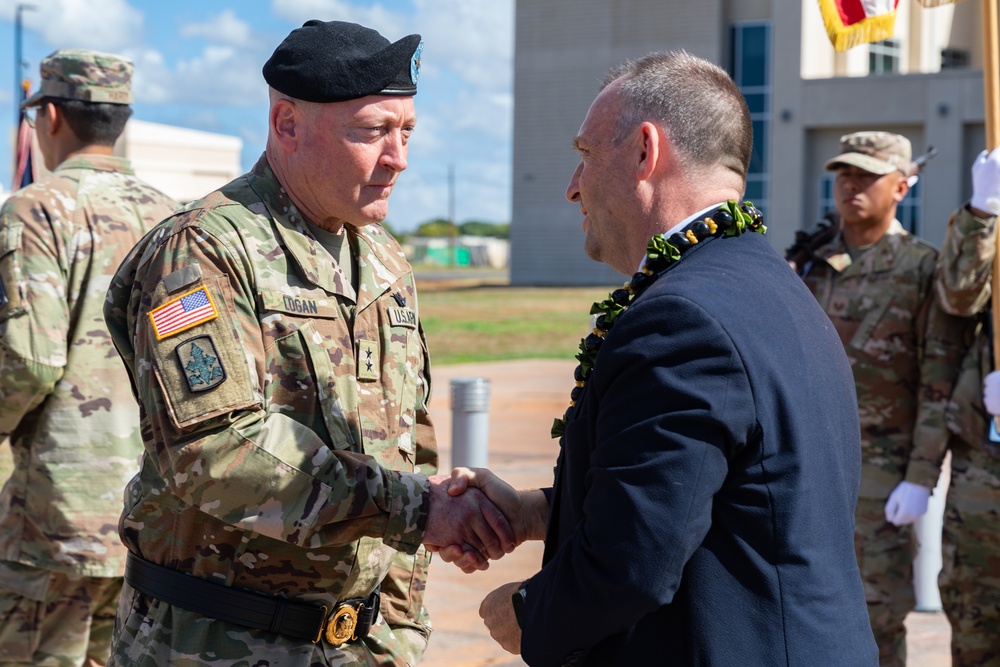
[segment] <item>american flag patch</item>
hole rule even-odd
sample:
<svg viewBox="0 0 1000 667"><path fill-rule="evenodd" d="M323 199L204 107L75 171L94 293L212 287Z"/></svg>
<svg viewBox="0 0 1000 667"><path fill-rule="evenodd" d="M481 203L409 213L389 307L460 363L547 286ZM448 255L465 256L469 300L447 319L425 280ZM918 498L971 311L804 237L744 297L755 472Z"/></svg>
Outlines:
<svg viewBox="0 0 1000 667"><path fill-rule="evenodd" d="M205 287L200 287L192 291L178 297L151 311L149 315L157 341L198 325L215 319L218 315L215 305Z"/></svg>

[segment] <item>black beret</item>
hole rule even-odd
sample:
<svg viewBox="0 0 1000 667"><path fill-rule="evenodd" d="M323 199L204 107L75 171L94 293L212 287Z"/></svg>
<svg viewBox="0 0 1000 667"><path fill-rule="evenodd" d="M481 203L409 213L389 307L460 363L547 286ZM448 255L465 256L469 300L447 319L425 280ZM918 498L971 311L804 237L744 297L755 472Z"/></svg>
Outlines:
<svg viewBox="0 0 1000 667"><path fill-rule="evenodd" d="M263 67L263 77L271 87L292 98L319 103L341 102L371 95L388 95L411 96L416 94L422 44L420 35L413 34L391 43L375 30L350 22L310 20L290 33L276 49Z"/></svg>

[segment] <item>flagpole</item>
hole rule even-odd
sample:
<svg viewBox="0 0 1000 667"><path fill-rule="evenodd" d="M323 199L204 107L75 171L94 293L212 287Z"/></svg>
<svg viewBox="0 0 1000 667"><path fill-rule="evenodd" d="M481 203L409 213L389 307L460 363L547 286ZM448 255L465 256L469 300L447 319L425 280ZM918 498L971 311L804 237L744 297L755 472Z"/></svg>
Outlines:
<svg viewBox="0 0 1000 667"><path fill-rule="evenodd" d="M983 63L986 149L991 151L1000 146L1000 81L1000 51L998 47L998 15L997 0L980 0L982 5L983 43ZM993 266L992 295L992 309L994 368L1000 361L1000 260L1000 234L997 234L997 243Z"/></svg>

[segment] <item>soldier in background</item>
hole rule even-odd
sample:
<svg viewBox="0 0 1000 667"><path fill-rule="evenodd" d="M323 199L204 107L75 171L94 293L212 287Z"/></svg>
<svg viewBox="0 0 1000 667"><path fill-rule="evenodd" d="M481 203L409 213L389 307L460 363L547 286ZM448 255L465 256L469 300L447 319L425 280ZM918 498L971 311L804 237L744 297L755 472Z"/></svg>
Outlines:
<svg viewBox="0 0 1000 667"><path fill-rule="evenodd" d="M413 665L420 660L431 630L422 599L430 556L423 546L465 545L480 556L478 567L514 548L514 535L495 507L481 495L448 497L448 476L436 476L437 451L428 411L430 372L413 275L399 245L381 227L395 181L407 165L408 143L416 122L414 106L422 43L418 34L391 43L375 31L353 23L309 21L286 37L262 68L271 96L266 151L251 171L178 212L150 233L122 264L111 285L105 312L113 339L128 368L141 409L145 450L140 473L128 487L120 533L130 551L110 665Z"/></svg>
<svg viewBox="0 0 1000 667"><path fill-rule="evenodd" d="M966 318L975 335L962 364L946 419L951 433L951 480L946 506L943 536L943 565L939 580L943 607L952 627L952 667L995 665L1000 663L1000 475L1000 440L989 416L1000 416L1000 373L993 355L993 335L991 316L991 272L996 250L997 217L1000 213L1000 148L979 155L972 167L973 193L971 201L954 212L948 223L935 287L942 309Z"/></svg>
<svg viewBox="0 0 1000 667"><path fill-rule="evenodd" d="M104 665L109 655L111 634L126 555L116 530L124 487L135 471L142 449L137 408L102 316L107 287L117 266L146 231L173 211L177 203L135 177L128 159L112 156L113 146L130 116L132 63L116 55L80 50L60 50L41 61L41 89L21 105L34 110L38 143L51 177L14 193L0 211L0 442L9 436L15 466L0 495L0 665Z"/></svg>
<svg viewBox="0 0 1000 667"><path fill-rule="evenodd" d="M883 666L904 667L906 649L904 619L913 606L912 563L917 543L909 525L926 511L929 497L938 477L947 439L943 410L962 348L949 329L956 323L933 306L932 282L937 252L931 245L907 233L896 218L897 205L908 194L911 165L911 143L903 136L886 132L859 132L841 137L840 154L827 162L825 168L836 172L834 190L839 226L813 249L807 261L791 262L834 323L851 362L857 388L862 445L862 477L856 513L855 544L871 622Z"/></svg>

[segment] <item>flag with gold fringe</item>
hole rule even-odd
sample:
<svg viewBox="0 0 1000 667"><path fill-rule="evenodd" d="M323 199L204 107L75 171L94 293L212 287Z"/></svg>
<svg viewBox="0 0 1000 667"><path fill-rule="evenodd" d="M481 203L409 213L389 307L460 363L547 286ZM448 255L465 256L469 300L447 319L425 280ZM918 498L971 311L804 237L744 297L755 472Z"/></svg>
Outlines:
<svg viewBox="0 0 1000 667"><path fill-rule="evenodd" d="M15 154L14 174L12 190L16 190L31 184L33 180L33 170L31 160L32 139L35 131L30 126L26 118L21 118L15 141Z"/></svg>
<svg viewBox="0 0 1000 667"><path fill-rule="evenodd" d="M819 0L819 5L828 35L836 51L845 51L859 44L884 40L893 37L896 12L899 0ZM956 3L959 0L917 0L924 8Z"/></svg>

